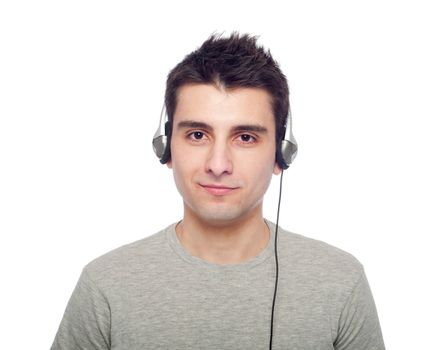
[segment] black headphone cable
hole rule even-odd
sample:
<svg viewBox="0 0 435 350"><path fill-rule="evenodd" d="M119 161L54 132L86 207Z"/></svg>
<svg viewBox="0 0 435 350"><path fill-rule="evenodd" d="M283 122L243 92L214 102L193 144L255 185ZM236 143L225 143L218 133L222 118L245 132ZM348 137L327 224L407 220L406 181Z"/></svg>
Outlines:
<svg viewBox="0 0 435 350"><path fill-rule="evenodd" d="M280 207L282 190L283 170L281 172L280 181L279 194L278 205L276 222L275 231L275 262L276 266L275 271L276 271L275 280L275 284L273 300L271 314L270 337L269 350L272 350L273 328L274 314L275 304L277 289L278 281L279 267L278 263L277 244L278 229L279 219Z"/></svg>

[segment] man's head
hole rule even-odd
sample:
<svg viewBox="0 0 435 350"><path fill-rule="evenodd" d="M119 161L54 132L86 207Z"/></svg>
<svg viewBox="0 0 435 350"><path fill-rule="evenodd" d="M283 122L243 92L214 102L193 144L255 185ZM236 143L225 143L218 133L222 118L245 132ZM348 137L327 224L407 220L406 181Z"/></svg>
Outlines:
<svg viewBox="0 0 435 350"><path fill-rule="evenodd" d="M210 84L229 91L239 88L259 88L268 92L275 122L275 138L278 151L280 147L280 143L284 136L287 117L289 110L289 91L286 78L272 57L270 51L266 51L256 43L256 38L247 34L241 35L234 31L227 39L212 34L199 48L188 55L174 68L170 72L167 79L165 98L165 102L169 123L168 133L169 145L172 131L174 114L177 106L179 91L182 86L188 84ZM166 162L171 157L170 148L162 161Z"/></svg>
<svg viewBox="0 0 435 350"><path fill-rule="evenodd" d="M286 79L271 56L256 44L256 39L247 35L240 36L234 32L229 38L219 38L213 35L197 50L189 55L169 73L165 100L169 123L168 133L171 153L167 160L168 167L172 168L177 187L184 200L185 216L217 225L224 225L254 216L261 216L263 198L273 174L279 174L281 170L276 160L277 141L282 141L289 107L288 88Z"/></svg>

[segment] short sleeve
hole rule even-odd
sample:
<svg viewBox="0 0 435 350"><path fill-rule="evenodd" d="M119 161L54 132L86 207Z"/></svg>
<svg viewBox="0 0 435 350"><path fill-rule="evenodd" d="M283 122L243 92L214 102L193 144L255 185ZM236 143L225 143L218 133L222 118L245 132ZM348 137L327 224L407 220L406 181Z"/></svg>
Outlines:
<svg viewBox="0 0 435 350"><path fill-rule="evenodd" d="M369 285L365 272L363 269L360 277L354 288L350 294L342 310L339 320L337 337L334 343L334 349L339 350L384 350L385 348L379 321L375 304Z"/></svg>
<svg viewBox="0 0 435 350"><path fill-rule="evenodd" d="M109 303L96 285L91 279L85 267L82 272L75 288L69 300L51 349L52 350L80 349L81 350L101 350L110 349L110 310Z"/></svg>

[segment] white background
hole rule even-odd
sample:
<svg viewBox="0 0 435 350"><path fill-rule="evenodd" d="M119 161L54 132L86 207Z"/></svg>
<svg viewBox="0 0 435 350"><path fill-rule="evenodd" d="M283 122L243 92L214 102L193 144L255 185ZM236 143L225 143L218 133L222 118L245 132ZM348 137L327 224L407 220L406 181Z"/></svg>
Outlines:
<svg viewBox="0 0 435 350"><path fill-rule="evenodd" d="M289 80L295 137L300 151L293 165L285 173L280 225L291 231L328 242L355 255L364 265L378 309L386 346L390 349L427 349L433 347L434 281L434 150L435 85L434 14L429 1L214 1L159 1L84 1L2 1L0 7L0 253L1 284L0 315L3 349L47 349L51 345L67 303L84 264L114 248L149 235L182 217L182 203L173 183L171 171L160 164L152 151L151 142L162 106L166 77L170 69L214 32L229 34L233 30L260 36L259 43L269 48ZM265 200L265 217L275 221L279 177L275 177Z"/></svg>

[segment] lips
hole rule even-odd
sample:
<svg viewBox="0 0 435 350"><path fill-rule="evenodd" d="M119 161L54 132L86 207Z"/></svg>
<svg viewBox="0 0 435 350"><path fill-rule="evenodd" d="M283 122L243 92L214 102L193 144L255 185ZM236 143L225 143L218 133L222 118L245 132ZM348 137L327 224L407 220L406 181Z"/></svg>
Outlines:
<svg viewBox="0 0 435 350"><path fill-rule="evenodd" d="M200 184L201 187L205 189L205 191L213 195L220 196L226 195L231 193L238 189L236 188L238 187L229 187L221 185L207 184Z"/></svg>

